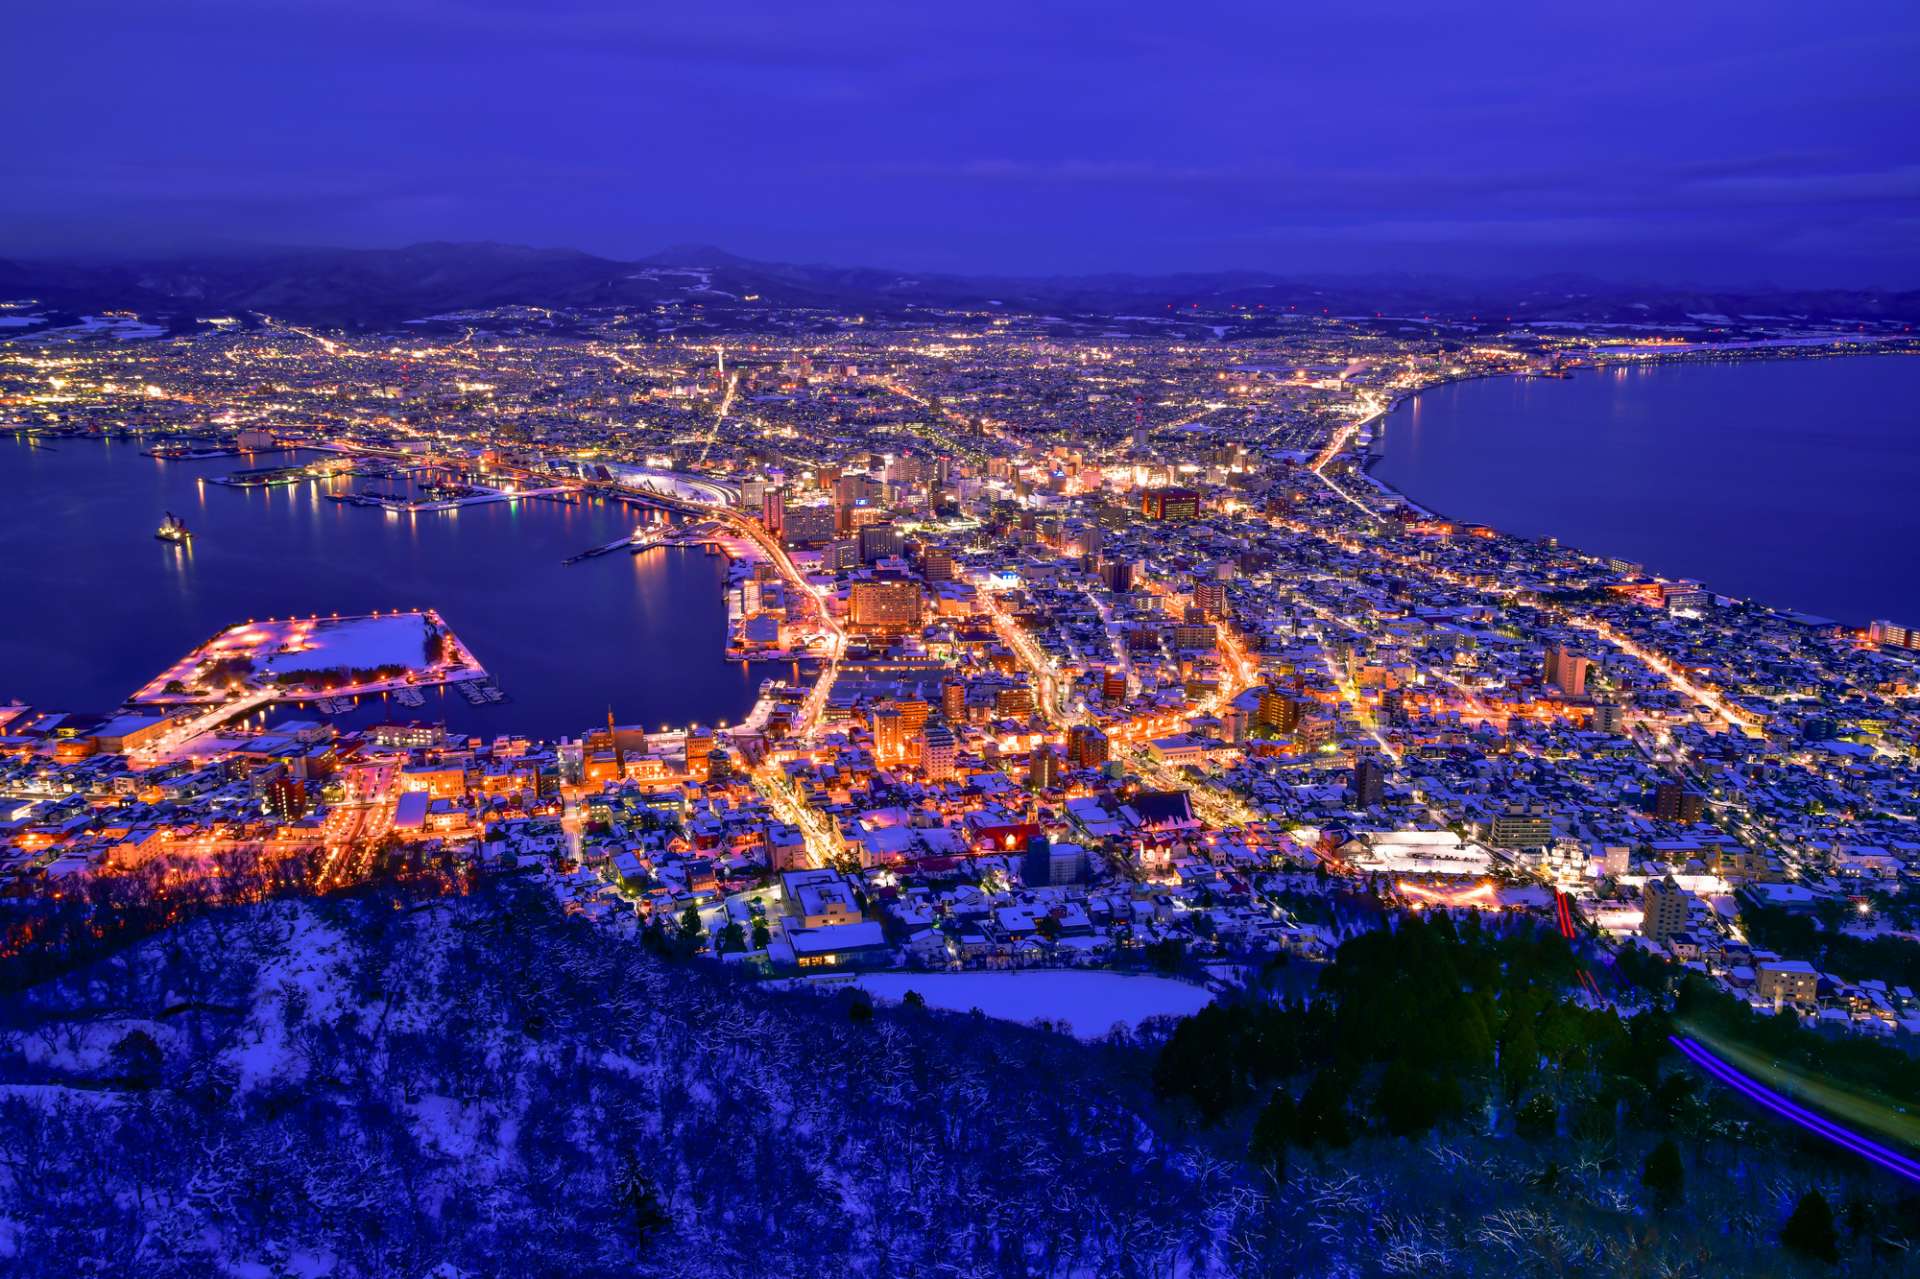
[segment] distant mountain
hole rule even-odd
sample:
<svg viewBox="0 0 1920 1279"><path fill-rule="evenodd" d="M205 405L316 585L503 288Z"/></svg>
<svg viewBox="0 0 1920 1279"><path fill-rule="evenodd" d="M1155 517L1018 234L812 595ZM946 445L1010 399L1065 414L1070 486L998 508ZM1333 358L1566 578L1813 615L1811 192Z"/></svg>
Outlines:
<svg viewBox="0 0 1920 1279"><path fill-rule="evenodd" d="M990 308L1080 323L1115 321L1132 331L1229 323L1238 332L1257 333L1291 312L1419 324L1442 320L1490 330L1515 322L1643 324L1666 327L1836 321L1903 323L1920 318L1920 293L1637 288L1563 277L1497 284L1394 277L1305 280L1246 270L1157 276L997 277L758 262L707 245L682 245L630 263L569 250L486 243L431 243L394 249L290 249L119 262L63 260L0 260L0 298L27 298L69 312L121 309L178 321L232 313L348 327L379 327L453 313L504 307L649 309L666 302L699 304L703 322L744 326L773 308L900 317L923 308Z"/></svg>

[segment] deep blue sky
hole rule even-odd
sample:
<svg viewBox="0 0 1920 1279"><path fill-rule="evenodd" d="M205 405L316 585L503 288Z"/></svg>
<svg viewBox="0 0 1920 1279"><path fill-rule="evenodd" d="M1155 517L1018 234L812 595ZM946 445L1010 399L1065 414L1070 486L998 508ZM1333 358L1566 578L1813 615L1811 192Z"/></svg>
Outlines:
<svg viewBox="0 0 1920 1279"><path fill-rule="evenodd" d="M0 19L0 86L10 126L0 156L0 256L81 249L141 251L240 242L389 246L427 239L494 239L637 257L677 242L710 242L752 257L970 271L1152 271L1239 266L1306 272L1420 271L1498 276L1561 269L1666 281L1920 286L1920 7L1898 0L1837 4L1743 0L1313 3L1091 3L552 0L14 0Z"/></svg>

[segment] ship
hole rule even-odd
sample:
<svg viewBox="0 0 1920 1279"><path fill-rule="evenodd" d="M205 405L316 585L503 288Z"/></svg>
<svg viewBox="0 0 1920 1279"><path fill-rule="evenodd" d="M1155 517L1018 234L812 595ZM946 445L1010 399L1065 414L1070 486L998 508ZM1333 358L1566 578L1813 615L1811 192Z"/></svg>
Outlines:
<svg viewBox="0 0 1920 1279"><path fill-rule="evenodd" d="M167 512L155 535L160 540L177 543L184 543L191 540L192 534L184 523L171 512Z"/></svg>

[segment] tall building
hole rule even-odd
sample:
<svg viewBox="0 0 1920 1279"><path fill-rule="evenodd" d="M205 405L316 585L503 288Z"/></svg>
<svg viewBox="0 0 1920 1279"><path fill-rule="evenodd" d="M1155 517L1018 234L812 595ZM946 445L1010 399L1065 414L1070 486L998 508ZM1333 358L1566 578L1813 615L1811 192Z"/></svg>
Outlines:
<svg viewBox="0 0 1920 1279"><path fill-rule="evenodd" d="M1277 689L1267 688L1261 691L1255 718L1256 723L1277 733L1292 733L1298 729L1304 710L1304 702Z"/></svg>
<svg viewBox="0 0 1920 1279"><path fill-rule="evenodd" d="M886 703L873 708L870 717L874 739L874 752L877 760L883 763L899 761L905 757L907 739L902 712L897 705Z"/></svg>
<svg viewBox="0 0 1920 1279"><path fill-rule="evenodd" d="M1101 729L1092 725L1079 724L1069 727L1067 742L1067 756L1070 766L1075 769L1097 768L1106 764L1109 758L1110 748L1107 736Z"/></svg>
<svg viewBox="0 0 1920 1279"><path fill-rule="evenodd" d="M1657 880L1649 880L1643 890L1644 915L1641 930L1644 936L1657 943L1686 931L1688 920L1691 896L1677 885L1670 876Z"/></svg>
<svg viewBox="0 0 1920 1279"><path fill-rule="evenodd" d="M1592 723L1594 731L1611 734L1620 734L1624 729L1624 709L1619 703L1603 701L1595 704Z"/></svg>
<svg viewBox="0 0 1920 1279"><path fill-rule="evenodd" d="M1206 617L1214 619L1224 617L1227 611L1227 588L1224 582L1214 581L1197 583L1193 592L1194 603Z"/></svg>
<svg viewBox="0 0 1920 1279"><path fill-rule="evenodd" d="M280 821L287 822L295 821L304 816L310 809L307 787L303 781L289 776L281 775L271 781L265 789L265 805L267 812Z"/></svg>
<svg viewBox="0 0 1920 1279"><path fill-rule="evenodd" d="M782 511L782 540L784 545L792 547L821 545L833 540L836 534L834 508L822 505L788 507ZM778 495L770 494L769 501Z"/></svg>
<svg viewBox="0 0 1920 1279"><path fill-rule="evenodd" d="M1052 842L1044 833L1037 833L1029 837L1021 859L1022 880L1028 887L1043 887L1077 883L1085 876L1085 850L1077 844Z"/></svg>
<svg viewBox="0 0 1920 1279"><path fill-rule="evenodd" d="M1652 813L1658 820L1686 824L1691 824L1702 820L1705 810L1705 798L1700 792L1687 789L1678 781L1662 781L1656 788Z"/></svg>
<svg viewBox="0 0 1920 1279"><path fill-rule="evenodd" d="M1140 511L1145 518L1158 521L1171 520L1190 520L1199 517L1200 495L1191 489L1169 487L1145 490L1142 496Z"/></svg>
<svg viewBox="0 0 1920 1279"><path fill-rule="evenodd" d="M948 679L941 686L941 712L944 718L954 723L964 722L966 715L966 683L958 679Z"/></svg>
<svg viewBox="0 0 1920 1279"><path fill-rule="evenodd" d="M1888 620L1873 620L1869 627L1869 640L1876 645L1907 648L1912 647L1920 647L1920 633Z"/></svg>
<svg viewBox="0 0 1920 1279"><path fill-rule="evenodd" d="M855 582L850 589L849 616L851 624L860 629L883 631L907 631L917 629L920 623L921 592L919 583L910 579L894 577L882 577Z"/></svg>
<svg viewBox="0 0 1920 1279"><path fill-rule="evenodd" d="M953 777L957 752L956 740L950 730L940 721L930 721L921 732L921 769L927 780L945 780Z"/></svg>
<svg viewBox="0 0 1920 1279"><path fill-rule="evenodd" d="M1587 675L1591 663L1590 659L1558 643L1547 646L1543 663L1543 682L1557 687L1567 697L1576 698L1584 695Z"/></svg>
<svg viewBox="0 0 1920 1279"><path fill-rule="evenodd" d="M1028 788L1035 791L1047 791L1057 786L1060 768L1059 758L1048 744L1042 743L1035 747L1030 756L1028 775Z"/></svg>
<svg viewBox="0 0 1920 1279"><path fill-rule="evenodd" d="M761 517L762 523L768 533L777 538L782 536L785 530L784 514L785 510L784 495L778 490L768 490L763 496Z"/></svg>
<svg viewBox="0 0 1920 1279"><path fill-rule="evenodd" d="M1536 848L1548 846L1552 841L1552 813L1543 804L1513 805L1495 815L1490 824L1489 839L1495 846L1513 848Z"/></svg>
<svg viewBox="0 0 1920 1279"><path fill-rule="evenodd" d="M862 562L870 564L878 560L899 556L904 548L898 527L890 523L875 523L862 528L859 534L860 551Z"/></svg>
<svg viewBox="0 0 1920 1279"><path fill-rule="evenodd" d="M930 583L953 580L955 564L952 554L942 546L924 545L920 553L920 566L923 577Z"/></svg>
<svg viewBox="0 0 1920 1279"><path fill-rule="evenodd" d="M1383 803L1386 771L1379 761L1371 756L1364 756L1356 762L1351 785L1359 808L1369 809Z"/></svg>

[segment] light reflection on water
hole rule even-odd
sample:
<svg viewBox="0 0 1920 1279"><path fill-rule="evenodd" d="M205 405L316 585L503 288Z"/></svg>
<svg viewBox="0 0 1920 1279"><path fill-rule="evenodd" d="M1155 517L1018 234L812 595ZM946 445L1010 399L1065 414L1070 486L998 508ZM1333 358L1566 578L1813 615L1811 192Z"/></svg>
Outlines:
<svg viewBox="0 0 1920 1279"><path fill-rule="evenodd" d="M46 451L0 443L0 490L15 496L0 508L0 597L28 605L0 634L0 697L77 710L108 709L211 634L243 618L435 607L514 700L476 708L457 695L429 690L425 707L362 705L348 722L393 718L445 719L455 730L574 736L603 721L609 701L632 722L736 721L747 714L762 678L786 673L785 666L743 668L725 658L724 560L695 550L651 550L622 572L614 554L566 568L561 559L632 531L639 511L616 503L572 505L535 500L470 507L454 518L430 512L400 519L326 499L339 482L241 490L205 481L247 467L248 458L159 462L125 442L58 440ZM168 509L185 516L195 537L183 547L154 539L153 531Z"/></svg>

